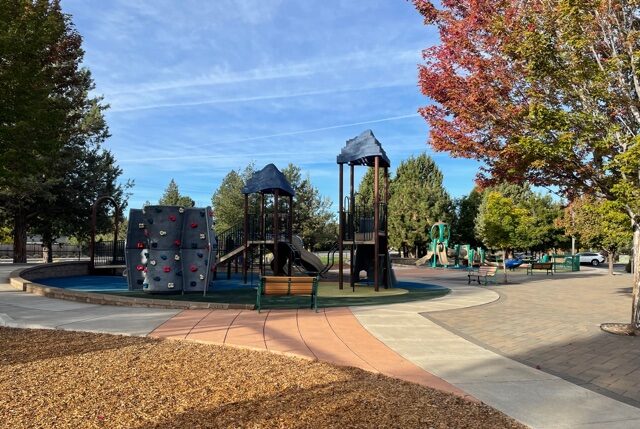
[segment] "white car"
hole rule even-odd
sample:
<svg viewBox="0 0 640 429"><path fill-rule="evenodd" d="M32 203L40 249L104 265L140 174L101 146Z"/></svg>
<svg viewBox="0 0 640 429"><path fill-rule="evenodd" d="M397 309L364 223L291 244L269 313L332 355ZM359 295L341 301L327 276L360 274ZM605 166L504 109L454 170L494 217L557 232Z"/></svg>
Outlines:
<svg viewBox="0 0 640 429"><path fill-rule="evenodd" d="M588 252L584 252L576 254L579 258L581 264L585 263L590 264L594 266L598 266L600 264L605 262L605 258L602 254L598 253Z"/></svg>

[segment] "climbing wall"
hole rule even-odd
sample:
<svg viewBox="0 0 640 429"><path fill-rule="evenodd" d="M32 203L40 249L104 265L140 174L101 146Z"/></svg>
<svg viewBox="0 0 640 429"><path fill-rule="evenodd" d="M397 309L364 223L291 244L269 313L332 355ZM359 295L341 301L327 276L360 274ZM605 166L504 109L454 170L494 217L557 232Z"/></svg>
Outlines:
<svg viewBox="0 0 640 429"><path fill-rule="evenodd" d="M138 216L139 222L129 222L128 236L136 247L127 253L128 278L130 290L141 289L149 293L203 292L208 284L210 269L215 253L216 243L212 228L211 212L210 208L186 208L174 206L147 206L134 216ZM144 272L142 287L137 286ZM140 239L139 231L143 231L144 240Z"/></svg>
<svg viewBox="0 0 640 429"><path fill-rule="evenodd" d="M147 252L147 244L146 229L144 221L143 213L141 209L131 209L129 213L129 227L127 233L125 244L125 257L127 272L129 290L142 290L144 281L144 274L145 264L142 263L142 259Z"/></svg>
<svg viewBox="0 0 640 429"><path fill-rule="evenodd" d="M208 213L211 209L195 208L185 210L181 239L182 243L182 258L183 288L185 292L200 292L204 290L209 278L210 256L212 253L210 250L215 241L211 227L210 217Z"/></svg>

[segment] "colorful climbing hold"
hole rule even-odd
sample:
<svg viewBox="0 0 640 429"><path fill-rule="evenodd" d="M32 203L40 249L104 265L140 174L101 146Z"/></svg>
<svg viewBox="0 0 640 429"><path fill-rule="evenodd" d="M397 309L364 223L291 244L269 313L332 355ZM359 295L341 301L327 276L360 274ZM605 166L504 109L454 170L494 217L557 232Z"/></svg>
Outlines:
<svg viewBox="0 0 640 429"><path fill-rule="evenodd" d="M136 266L136 270L138 271L142 271L146 268L144 266L139 264L139 265Z"/></svg>
<svg viewBox="0 0 640 429"><path fill-rule="evenodd" d="M200 280L204 280L205 276L202 274L200 274L199 277Z"/></svg>
<svg viewBox="0 0 640 429"><path fill-rule="evenodd" d="M150 263L150 265L154 266L158 263L154 260L152 260L148 263Z"/></svg>
<svg viewBox="0 0 640 429"><path fill-rule="evenodd" d="M175 246L178 247L181 245L181 241L179 240L175 240L174 243Z"/></svg>
<svg viewBox="0 0 640 429"><path fill-rule="evenodd" d="M168 217L171 222L175 222L176 221L176 217L175 215L171 215Z"/></svg>
<svg viewBox="0 0 640 429"><path fill-rule="evenodd" d="M168 288L170 289L174 288L174 284L173 282L169 282L167 285Z"/></svg>
<svg viewBox="0 0 640 429"><path fill-rule="evenodd" d="M141 242L137 242L136 247L139 249L144 249L145 245L145 243Z"/></svg>
<svg viewBox="0 0 640 429"><path fill-rule="evenodd" d="M193 222L190 224L191 228L197 228L198 224L194 222Z"/></svg>
<svg viewBox="0 0 640 429"><path fill-rule="evenodd" d="M157 276L156 276L152 279L155 281L160 281L161 279L161 277Z"/></svg>
<svg viewBox="0 0 640 429"><path fill-rule="evenodd" d="M203 253L201 252L197 252L197 256L200 258L204 257L203 256Z"/></svg>
<svg viewBox="0 0 640 429"><path fill-rule="evenodd" d="M193 281L191 281L190 284L190 286L195 287L197 284L197 282Z"/></svg>
<svg viewBox="0 0 640 429"><path fill-rule="evenodd" d="M165 255L161 255L161 259L164 260L168 259L167 258L167 256Z"/></svg>
<svg viewBox="0 0 640 429"><path fill-rule="evenodd" d="M203 233L202 233L199 235L200 239L204 240L206 237L207 236Z"/></svg>
<svg viewBox="0 0 640 429"><path fill-rule="evenodd" d="M169 273L171 270L172 269L168 266L164 266L163 269L163 270L165 273Z"/></svg>
<svg viewBox="0 0 640 429"><path fill-rule="evenodd" d="M190 265L190 270L191 272L195 272L199 270L198 269L197 265L193 264Z"/></svg>
<svg viewBox="0 0 640 429"><path fill-rule="evenodd" d="M167 234L167 232L162 230L160 231L159 232L160 236L166 236Z"/></svg>
<svg viewBox="0 0 640 429"><path fill-rule="evenodd" d="M184 209L185 208L181 207L178 209L179 213L184 213Z"/></svg>
<svg viewBox="0 0 640 429"><path fill-rule="evenodd" d="M138 226L139 229L143 229L145 228L145 224L143 223L139 223Z"/></svg>
<svg viewBox="0 0 640 429"><path fill-rule="evenodd" d="M174 260L179 261L180 259L180 255L176 254L174 257Z"/></svg>

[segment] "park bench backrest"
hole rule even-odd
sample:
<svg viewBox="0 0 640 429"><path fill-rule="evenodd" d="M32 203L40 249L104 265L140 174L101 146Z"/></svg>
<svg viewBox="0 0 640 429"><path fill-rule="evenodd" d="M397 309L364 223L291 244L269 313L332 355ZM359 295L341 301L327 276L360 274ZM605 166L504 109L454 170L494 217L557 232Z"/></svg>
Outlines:
<svg viewBox="0 0 640 429"><path fill-rule="evenodd" d="M550 262L540 262L536 263L532 263L532 269L552 269L552 263Z"/></svg>
<svg viewBox="0 0 640 429"><path fill-rule="evenodd" d="M313 277L290 277L268 276L262 277L262 290L264 295L313 295L317 287L317 279Z"/></svg>
<svg viewBox="0 0 640 429"><path fill-rule="evenodd" d="M479 269L478 273L483 276L492 275L496 274L497 270L497 267L493 266L480 266Z"/></svg>

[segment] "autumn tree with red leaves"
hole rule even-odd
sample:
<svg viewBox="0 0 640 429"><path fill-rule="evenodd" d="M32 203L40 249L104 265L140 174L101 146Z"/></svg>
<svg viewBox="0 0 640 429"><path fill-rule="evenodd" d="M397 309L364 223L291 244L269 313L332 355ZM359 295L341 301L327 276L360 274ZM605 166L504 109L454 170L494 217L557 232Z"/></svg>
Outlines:
<svg viewBox="0 0 640 429"><path fill-rule="evenodd" d="M421 91L435 102L419 110L431 128L429 142L435 150L450 152L453 156L475 158L485 164L477 178L484 185L505 181L557 187L569 201L580 195L589 195L619 203L627 214L634 241L634 260L633 301L630 331L640 332L640 157L640 0L442 0L440 7L427 0L414 0L414 5L424 17L426 25L435 25L439 29L440 43L424 50L419 75Z"/></svg>

